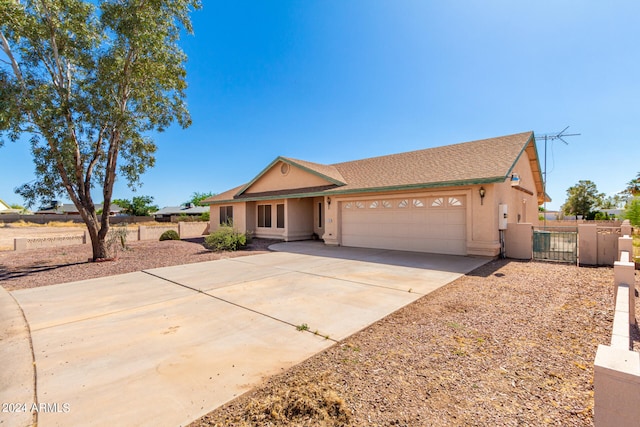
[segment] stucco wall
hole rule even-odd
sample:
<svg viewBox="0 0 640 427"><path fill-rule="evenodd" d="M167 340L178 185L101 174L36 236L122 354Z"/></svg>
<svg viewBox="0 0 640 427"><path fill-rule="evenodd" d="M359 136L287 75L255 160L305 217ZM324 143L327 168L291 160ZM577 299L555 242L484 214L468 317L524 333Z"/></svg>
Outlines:
<svg viewBox="0 0 640 427"><path fill-rule="evenodd" d="M509 223L531 223L538 226L538 209L536 189L534 178L530 165L528 154L525 151L514 167L513 172L518 174L520 178L520 182L519 187L530 191L534 194L532 195L516 189L511 186L510 180L507 180L506 184L512 188L510 202L513 206L513 213L510 217Z"/></svg>
<svg viewBox="0 0 640 427"><path fill-rule="evenodd" d="M220 227L220 207L233 206L233 221L234 229L242 233L247 232L247 219L246 210L247 208L245 203L232 203L221 205L210 205L210 225L209 229L211 233Z"/></svg>
<svg viewBox="0 0 640 427"><path fill-rule="evenodd" d="M494 184L473 185L470 190L470 201L467 214L468 220L467 224L471 234L470 238L467 243L468 251L469 255L495 256L499 254L500 248L497 217L498 215L498 205L502 197L498 187ZM485 192L484 200L481 199L479 192L480 188L484 188Z"/></svg>
<svg viewBox="0 0 640 427"><path fill-rule="evenodd" d="M529 223L513 223L508 225L508 227L505 231L505 249L506 257L516 259L531 260L533 257L532 238L533 234L533 225Z"/></svg>
<svg viewBox="0 0 640 427"><path fill-rule="evenodd" d="M315 175L294 166L289 165L289 170L287 174L282 174L281 169L283 162L279 162L266 172L244 192L250 194L271 191L290 189L305 188L319 186L323 186L331 183Z"/></svg>

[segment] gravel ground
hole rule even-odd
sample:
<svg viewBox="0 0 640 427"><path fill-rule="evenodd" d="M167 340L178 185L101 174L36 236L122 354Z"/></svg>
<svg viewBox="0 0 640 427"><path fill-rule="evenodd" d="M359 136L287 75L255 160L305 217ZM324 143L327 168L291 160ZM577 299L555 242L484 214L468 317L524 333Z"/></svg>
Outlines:
<svg viewBox="0 0 640 427"><path fill-rule="evenodd" d="M500 260L490 263L411 304L287 371L264 381L262 385L193 423L191 427L220 426L438 426L463 425L488 426L543 425L593 426L593 362L598 344L609 344L613 311L613 270L609 268L578 268L570 265ZM160 267L266 252L270 241L257 238L247 250L234 253L214 253L206 250L196 241L134 242L113 262L89 263L90 246L84 245L20 252L0 252L0 282L8 291ZM634 347L638 352L640 343L636 329ZM636 289L640 283L636 274Z"/></svg>
<svg viewBox="0 0 640 427"><path fill-rule="evenodd" d="M90 245L76 245L53 248L37 249L19 252L9 251L0 251L0 283L8 291L120 274L160 267L193 263L268 252L267 247L274 242L266 239L254 239L246 249L236 252L224 252L218 253L207 250L202 246L204 237L180 241L140 241L128 243L128 249L118 251L118 260L111 262L87 262L92 254Z"/></svg>

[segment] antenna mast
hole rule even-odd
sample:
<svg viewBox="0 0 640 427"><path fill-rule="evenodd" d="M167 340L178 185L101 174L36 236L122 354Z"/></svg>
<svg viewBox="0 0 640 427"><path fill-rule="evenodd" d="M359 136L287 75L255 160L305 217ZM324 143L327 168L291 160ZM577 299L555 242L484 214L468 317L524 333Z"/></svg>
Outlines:
<svg viewBox="0 0 640 427"><path fill-rule="evenodd" d="M535 140L538 141L544 140L544 163L543 182L543 186L544 208L545 212L543 216L544 218L544 225L546 228L546 200L547 196L546 192L547 176L547 142L549 141L554 142L552 141L558 140L562 141L565 145L569 145L567 141L564 140L565 137L578 136L582 135L578 133L574 134L567 134L565 133L570 126L566 126L562 131L556 133L544 134L537 136L535 136Z"/></svg>

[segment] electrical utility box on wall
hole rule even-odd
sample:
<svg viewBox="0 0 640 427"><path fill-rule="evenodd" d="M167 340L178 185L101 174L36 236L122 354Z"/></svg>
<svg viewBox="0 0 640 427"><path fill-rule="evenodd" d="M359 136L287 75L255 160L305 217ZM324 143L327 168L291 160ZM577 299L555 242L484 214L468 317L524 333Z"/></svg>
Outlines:
<svg viewBox="0 0 640 427"><path fill-rule="evenodd" d="M499 204L499 209L498 220L499 230L505 230L507 229L508 207L506 204Z"/></svg>

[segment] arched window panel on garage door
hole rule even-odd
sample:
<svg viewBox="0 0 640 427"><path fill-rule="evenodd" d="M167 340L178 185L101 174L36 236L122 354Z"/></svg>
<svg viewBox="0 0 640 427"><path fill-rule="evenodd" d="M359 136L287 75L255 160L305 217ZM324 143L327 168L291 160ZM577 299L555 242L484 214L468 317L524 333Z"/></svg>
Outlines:
<svg viewBox="0 0 640 427"><path fill-rule="evenodd" d="M437 198L432 198L431 201L430 206L433 207L443 207L445 204L444 198L442 197L435 197Z"/></svg>
<svg viewBox="0 0 640 427"><path fill-rule="evenodd" d="M464 207L463 197L455 196L451 196L453 197L448 197L448 206L451 207Z"/></svg>

